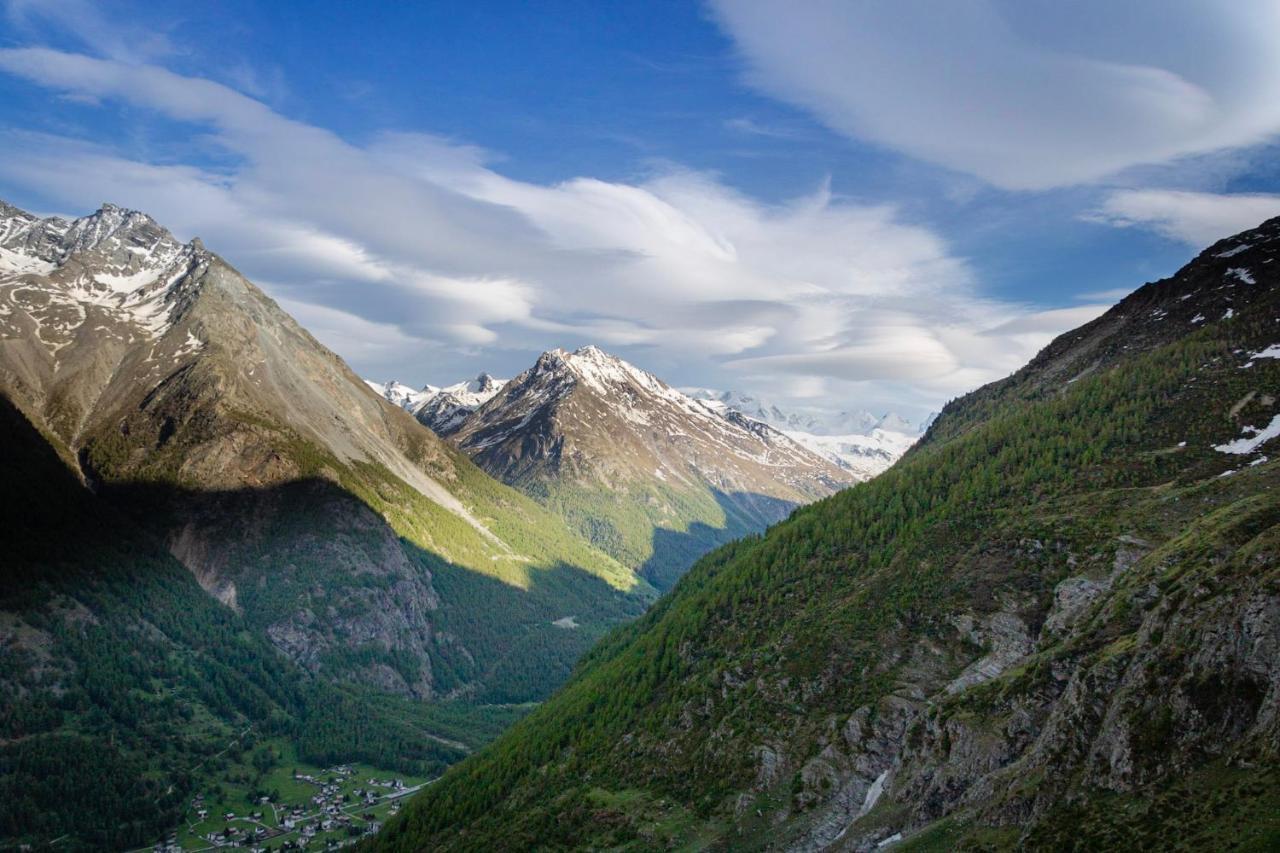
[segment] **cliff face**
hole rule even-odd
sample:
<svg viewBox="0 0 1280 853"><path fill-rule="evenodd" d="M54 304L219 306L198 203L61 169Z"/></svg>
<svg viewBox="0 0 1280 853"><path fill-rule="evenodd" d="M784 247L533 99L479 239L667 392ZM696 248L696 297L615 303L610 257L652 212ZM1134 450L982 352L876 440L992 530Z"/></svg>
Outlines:
<svg viewBox="0 0 1280 853"><path fill-rule="evenodd" d="M1019 373L949 404L914 450L882 476L800 510L761 537L710 554L640 621L606 638L569 686L484 753L467 761L422 795L378 840L384 849L466 849L486 843L660 847L694 843L734 849L869 850L893 842L900 849L1089 849L1166 846L1267 848L1280 840L1280 719L1280 468L1274 460L1280 430L1280 219L1207 249L1174 277L1144 286L1095 322L1060 337Z"/></svg>

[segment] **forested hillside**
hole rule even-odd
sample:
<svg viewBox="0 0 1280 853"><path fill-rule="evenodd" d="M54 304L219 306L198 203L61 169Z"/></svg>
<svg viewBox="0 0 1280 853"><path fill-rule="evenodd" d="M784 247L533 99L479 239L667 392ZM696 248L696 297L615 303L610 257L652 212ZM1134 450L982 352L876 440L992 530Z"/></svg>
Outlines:
<svg viewBox="0 0 1280 853"><path fill-rule="evenodd" d="M920 445L886 474L798 511L763 535L726 546L703 559L641 620L616 630L591 653L568 686L489 748L450 771L370 845L381 850L578 848L869 849L894 840L898 849L1142 849L1150 846L1268 850L1280 843L1280 526L1280 473L1271 443L1280 433L1280 219L1208 249L1174 277L1144 286L1097 321L1057 339L1022 372L950 403Z"/></svg>

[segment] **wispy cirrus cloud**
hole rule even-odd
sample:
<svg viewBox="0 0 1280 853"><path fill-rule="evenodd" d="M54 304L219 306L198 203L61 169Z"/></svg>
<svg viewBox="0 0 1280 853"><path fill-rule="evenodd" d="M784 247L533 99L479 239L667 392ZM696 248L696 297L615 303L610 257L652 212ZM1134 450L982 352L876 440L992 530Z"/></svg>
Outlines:
<svg viewBox="0 0 1280 853"><path fill-rule="evenodd" d="M838 132L978 177L1005 189L1043 189L1095 181L1131 167L1264 142L1280 130L1280 6L1270 0L1240 0L1227 4L1197 0L1090 0L1066 4L1044 0L982 0L941 4L927 0L873 0L858 3L818 0L798 4L777 0L710 0L715 18L735 43L744 62L746 81L764 92L805 109Z"/></svg>
<svg viewBox="0 0 1280 853"><path fill-rule="evenodd" d="M1096 209L1085 214L1086 219L1120 227L1142 228L1196 247L1206 246L1218 240L1254 227L1266 219L1280 215L1280 194L1227 194L1166 189L1127 189L1111 192Z"/></svg>
<svg viewBox="0 0 1280 853"><path fill-rule="evenodd" d="M143 62L164 58L178 51L167 33L156 29L157 16L151 16L144 26L109 16L100 5L89 0L4 0L4 16L12 28L29 36L37 34L42 28L49 28L66 34L101 56L124 62Z"/></svg>
<svg viewBox="0 0 1280 853"><path fill-rule="evenodd" d="M145 109L192 130L230 156L213 165L133 160L110 146L12 129L0 137L0 178L75 212L107 199L146 210L184 236L196 235L262 283L363 371L406 375L462 353L495 355L591 342L613 347L681 382L751 383L775 392L845 383L879 383L915 397L935 399L1004 374L1077 318L1056 315L1031 329L1018 324L1028 307L982 297L970 266L930 229L905 221L893 206L851 202L823 186L783 204L763 203L705 174L667 166L632 184L584 177L549 185L514 180L497 172L485 151L422 134L386 133L361 146L280 114L254 98L212 81L177 74L155 64L119 61L40 48L0 50L0 70L52 91L114 108Z"/></svg>

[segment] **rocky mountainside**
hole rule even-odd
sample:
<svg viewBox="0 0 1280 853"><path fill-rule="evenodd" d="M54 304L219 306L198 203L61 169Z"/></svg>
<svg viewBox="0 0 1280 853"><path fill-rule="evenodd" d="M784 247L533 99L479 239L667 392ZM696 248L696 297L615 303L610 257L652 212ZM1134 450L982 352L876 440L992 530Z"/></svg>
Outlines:
<svg viewBox="0 0 1280 853"><path fill-rule="evenodd" d="M17 406L89 487L160 539L203 587L294 661L310 671L413 697L478 696L520 700L539 697L566 675L573 661L606 626L640 612L651 593L633 573L565 531L559 520L523 496L495 482L399 408L389 405L243 276L197 241L182 244L146 215L109 206L79 220L41 219L6 205L0 209L0 392ZM565 630L552 623L572 615L581 629Z"/></svg>
<svg viewBox="0 0 1280 853"><path fill-rule="evenodd" d="M690 393L692 397L718 411L732 410L774 427L801 445L847 470L856 481L864 481L888 469L922 434L935 416L931 414L921 426L916 426L896 413L890 412L878 417L866 411L842 412L832 415L787 410L757 397L730 391L720 392L698 389Z"/></svg>
<svg viewBox="0 0 1280 853"><path fill-rule="evenodd" d="M572 352L557 350L544 353L532 368L506 383L450 433L452 440L485 470L553 508L595 544L661 587L668 586L695 558L716 545L779 521L795 507L854 482L848 473L769 426L730 410L716 411L675 390L652 375L591 345Z"/></svg>
<svg viewBox="0 0 1280 853"><path fill-rule="evenodd" d="M950 403L916 446L885 474L798 511L762 537L737 542L705 557L646 616L605 638L567 686L488 749L447 773L381 834L375 849L672 848L851 850L1276 849L1280 835L1280 436L1280 223L1280 218L1210 247L1174 276L1142 287L1096 321L1058 338L1018 373Z"/></svg>

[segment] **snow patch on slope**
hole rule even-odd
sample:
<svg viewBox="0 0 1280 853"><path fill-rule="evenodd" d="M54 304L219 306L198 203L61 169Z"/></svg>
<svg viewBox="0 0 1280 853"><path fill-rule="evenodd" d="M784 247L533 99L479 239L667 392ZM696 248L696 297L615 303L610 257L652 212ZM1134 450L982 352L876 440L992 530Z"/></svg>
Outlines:
<svg viewBox="0 0 1280 853"><path fill-rule="evenodd" d="M1280 415L1276 415L1267 426L1260 429L1256 427L1246 426L1242 429L1245 435L1240 438L1224 444L1214 446L1215 450L1224 453L1238 455L1243 455L1251 453L1268 441L1280 435Z"/></svg>

